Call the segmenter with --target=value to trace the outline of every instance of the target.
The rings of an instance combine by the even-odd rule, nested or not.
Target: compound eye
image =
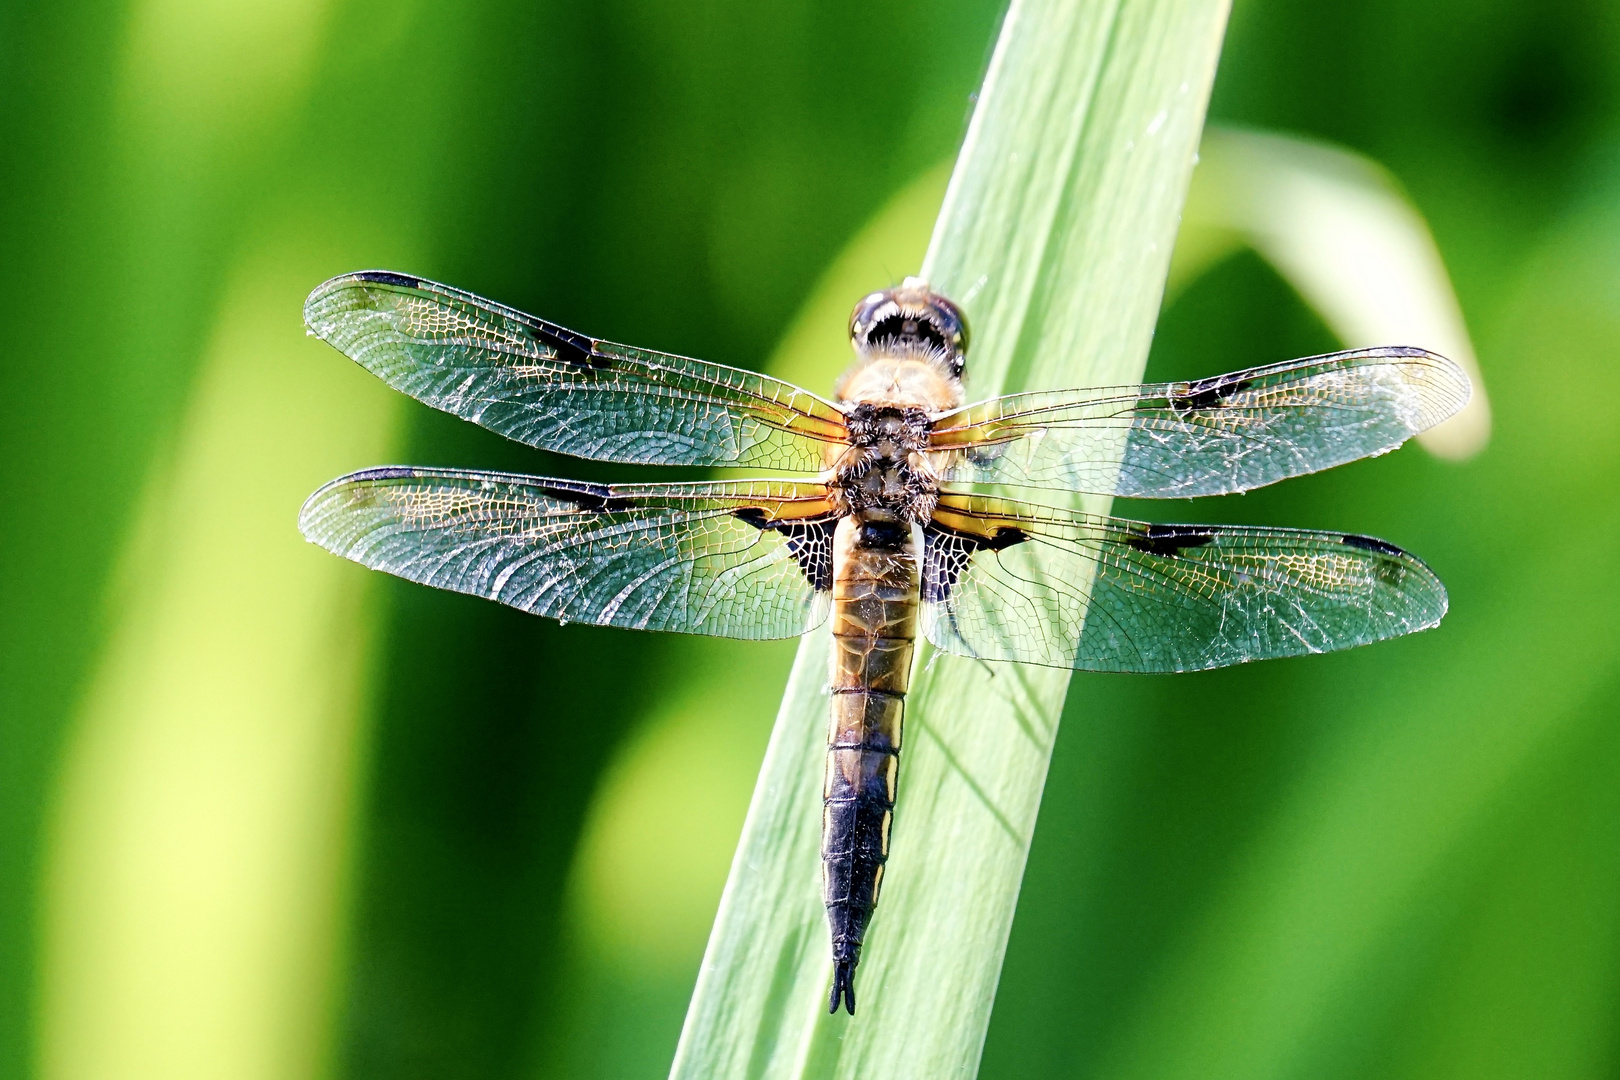
[[[958,348],[963,355],[967,352],[971,343],[971,330],[965,315],[958,306],[947,301],[950,311],[954,317],[958,336]]]
[[[928,348],[947,357],[959,374],[969,335],[965,317],[954,303],[930,290],[925,281],[909,277],[899,288],[872,293],[862,299],[851,312],[850,329],[852,343],[860,350],[887,345],[904,345]]]
[[[852,339],[857,345],[864,345],[873,326],[883,315],[896,308],[892,294],[886,291],[879,291],[868,295],[858,302],[852,312],[849,331]]]

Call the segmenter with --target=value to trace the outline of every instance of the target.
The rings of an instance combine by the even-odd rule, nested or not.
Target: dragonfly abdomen
[[[911,527],[897,522],[865,520],[851,516],[840,521],[835,534],[829,744],[824,791],[823,856],[826,904],[831,931],[835,971],[829,1008],[835,1012],[841,1000],[854,1013],[853,978],[868,920],[877,902],[888,851],[901,743],[903,711],[917,630],[920,583],[920,539]]]

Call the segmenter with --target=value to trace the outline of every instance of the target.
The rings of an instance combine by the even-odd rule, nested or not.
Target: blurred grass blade
[[[372,631],[363,575],[305,545],[292,526],[296,506],[319,479],[387,453],[397,408],[384,388],[299,334],[296,313],[307,284],[330,270],[331,231],[306,243],[262,244],[233,271],[195,393],[168,467],[157,471],[113,607],[114,626],[64,756],[50,829],[50,862],[46,876],[39,1076],[79,1080],[214,1077],[313,1077],[327,1071],[334,1003],[341,987],[341,918],[363,730],[362,683]],[[266,232],[282,238],[295,229],[279,220]]]
[[[1373,345],[1417,345],[1439,351],[1465,366],[1475,389],[1468,406],[1457,416],[1419,436],[1420,443],[1439,456],[1461,461],[1481,450],[1490,437],[1490,409],[1472,345],[1440,254],[1423,218],[1382,168],[1365,158],[1342,149],[1275,134],[1214,128],[1205,133],[1170,279],[1172,293],[1241,245],[1250,245],[1288,280],[1349,347]]]
[[[908,714],[907,750],[891,867],[858,976],[862,1009],[856,1018],[827,1016],[828,942],[817,882],[827,642],[819,633],[802,643],[763,766],[672,1068],[673,1077],[934,1077],[970,1074],[977,1068],[1068,675],[1057,671],[985,666],[943,657],[920,672]],[[1129,5],[1030,1],[1011,6],[922,270],[939,289],[965,303],[976,334],[968,375],[973,397],[1048,386],[1132,383],[1143,370],[1228,9],[1221,0],[1149,0]]]

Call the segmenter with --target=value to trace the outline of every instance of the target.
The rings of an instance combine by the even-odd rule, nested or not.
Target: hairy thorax
[[[958,407],[962,400],[961,386],[931,356],[881,355],[862,359],[839,382],[838,395],[847,410],[850,444],[832,464],[834,497],[838,512],[876,521],[897,521],[908,525],[929,520],[937,498],[938,479],[926,456],[931,415]]]
[[[928,355],[879,355],[862,359],[841,377],[836,388],[837,397],[843,402],[916,407],[935,414],[959,407],[962,403],[962,384],[951,376],[940,361]]]

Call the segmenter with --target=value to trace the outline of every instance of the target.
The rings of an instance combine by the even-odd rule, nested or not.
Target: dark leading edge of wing
[[[1421,349],[1390,347],[1351,351],[1287,362],[1199,381],[1124,388],[1038,392],[1014,395],[970,405],[936,421],[931,444],[942,452],[942,479],[949,482],[986,482],[1130,497],[1163,498],[1213,495],[1243,491],[1391,450],[1462,409],[1472,392],[1467,376],[1453,361]]]
[[[832,524],[821,485],[778,481],[610,486],[507,474],[399,467],[366,470],[332,481],[309,498],[299,517],[306,538],[346,558],[415,582],[492,599],[531,613],[583,623],[753,639],[794,637],[823,621],[830,582]]]
[[[706,362],[596,340],[454,288],[388,271],[367,271],[334,278],[315,289],[304,304],[308,329],[392,386],[429,405],[528,444],[581,457],[630,463],[741,466],[813,472],[821,470],[823,445],[846,441],[843,414],[829,402],[780,380]]]
[[[1209,669],[1254,660],[1344,649],[1437,626],[1448,607],[1444,587],[1424,563],[1393,545],[1355,534],[1233,526],[1153,525],[980,496],[946,495],[928,533],[923,587],[925,635],[942,650],[968,656],[1096,671],[1169,672]]]

